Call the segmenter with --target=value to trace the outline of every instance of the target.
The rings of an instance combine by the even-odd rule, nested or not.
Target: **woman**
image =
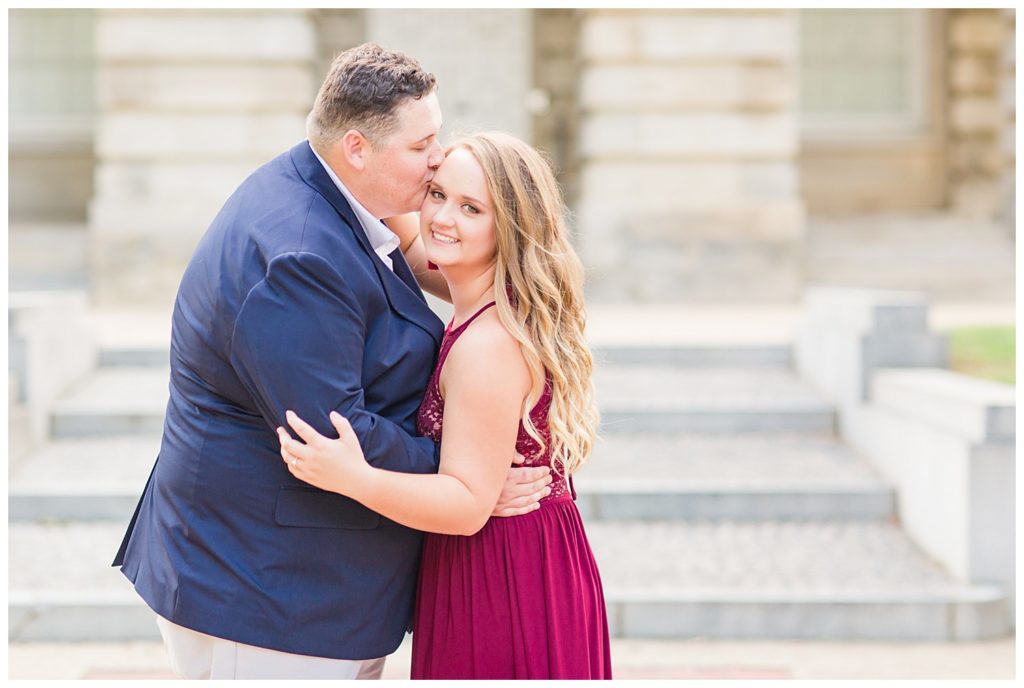
[[[550,168],[535,150],[512,136],[492,132],[467,137],[452,144],[429,187],[421,210],[418,252],[438,267],[447,284],[455,311],[418,416],[418,431],[442,444],[438,475],[411,475],[377,469],[364,462],[359,442],[345,419],[333,412],[331,418],[341,437],[328,440],[289,411],[288,422],[306,444],[294,440],[280,427],[282,456],[297,479],[353,498],[394,521],[426,532],[413,625],[412,678],[517,678],[550,679],[611,678],[607,621],[600,579],[574,500],[570,476],[587,458],[595,435],[597,414],[591,378],[592,358],[585,344],[581,265],[569,242],[560,196]],[[526,458],[526,465],[551,464],[553,481],[539,508],[521,516],[489,519],[506,474],[512,446]]]

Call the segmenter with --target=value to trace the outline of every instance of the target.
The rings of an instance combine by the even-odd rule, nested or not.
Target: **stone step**
[[[102,368],[112,368],[127,367],[131,368],[148,367],[167,369],[170,358],[169,348],[165,347],[157,347],[142,345],[135,346],[127,345],[115,345],[101,346],[98,351],[98,365]]]
[[[824,519],[891,520],[895,514],[895,492],[878,477],[868,463],[831,435],[781,434],[775,433],[727,436],[690,434],[655,436],[610,435],[599,440],[588,462],[575,478],[579,509],[587,520],[819,520]]]
[[[642,345],[638,344],[607,344],[594,346],[592,351],[596,365],[662,365],[683,367],[762,366],[787,366],[792,362],[791,347],[787,345],[747,345],[725,344],[720,345],[680,344]],[[167,367],[170,356],[167,345],[156,345],[141,343],[109,343],[99,346],[98,359],[100,367]]]
[[[56,439],[78,437],[138,434],[158,434],[162,431],[164,415],[169,394],[168,389],[169,372],[167,368],[133,367],[99,369],[75,386],[56,403],[51,418],[51,436]]]
[[[787,345],[737,345],[733,344],[713,345],[624,345],[609,345],[595,346],[592,350],[596,366],[617,365],[659,365],[681,367],[721,367],[766,366],[777,367],[790,365],[792,361],[791,347]]]
[[[590,460],[575,479],[580,510],[589,520],[713,519],[764,520],[852,519],[889,520],[895,513],[894,494],[863,460],[829,435],[685,435],[658,437],[610,436],[599,441]],[[38,449],[11,473],[9,484],[9,521],[66,521],[129,520],[159,450],[160,440],[157,435],[58,440]]]
[[[737,523],[733,522],[587,523],[588,535],[602,574],[613,634],[620,637],[793,638],[887,640],[973,640],[1003,636],[1010,630],[1008,597],[996,587],[965,585],[955,580],[922,553],[903,531],[891,524],[839,522],[820,523]]]
[[[9,476],[9,521],[92,521],[115,520],[128,523],[159,451],[160,434],[147,436],[119,436],[56,440],[35,450]]]
[[[119,569],[110,566],[127,525],[125,521],[83,524],[12,524],[8,531],[9,557],[9,638],[33,641],[159,639],[153,612],[143,603]]]
[[[779,367],[673,368],[662,366],[608,366],[596,368],[595,380],[602,417],[602,433],[691,431],[696,432],[832,432],[835,422],[834,410],[788,368]],[[160,433],[168,396],[168,369],[153,367],[116,367],[99,369],[75,387],[56,404],[51,421],[51,435],[56,438]]]
[[[975,640],[1002,636],[1009,632],[1008,602],[1000,589],[960,584],[923,556],[899,528],[883,524],[712,523],[656,523],[588,523],[588,534],[602,574],[613,636],[635,638],[802,638],[883,640]],[[118,570],[109,566],[125,529],[125,523],[65,524],[13,524],[9,527],[9,641],[157,639],[153,615]]]
[[[833,432],[835,427],[835,410],[792,371],[783,367],[730,367],[715,369],[685,369],[654,366],[606,366],[595,369],[594,380],[602,416],[601,434],[668,432],[734,433],[759,432]]]

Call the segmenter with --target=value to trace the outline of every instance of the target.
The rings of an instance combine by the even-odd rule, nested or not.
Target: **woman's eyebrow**
[[[486,208],[486,204],[470,196],[462,195],[463,199],[471,202],[481,206],[485,206]]]

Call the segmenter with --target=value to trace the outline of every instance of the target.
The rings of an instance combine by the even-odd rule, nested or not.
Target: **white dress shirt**
[[[373,217],[365,207],[357,200],[313,147],[310,147],[336,186],[351,206],[367,237],[374,251],[386,266],[393,271],[393,264],[389,254],[401,245],[399,237],[393,232],[378,218]]]

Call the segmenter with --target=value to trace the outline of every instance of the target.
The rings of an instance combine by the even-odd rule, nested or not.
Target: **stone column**
[[[575,147],[578,140],[579,118],[577,111],[577,85],[579,81],[578,48],[580,9],[534,9],[533,14],[533,81],[538,99],[533,114],[533,144],[548,155],[553,165],[567,203],[574,206],[578,196],[576,152]]]
[[[580,192],[577,218],[592,297],[605,301],[792,300],[800,287],[798,253],[804,229],[804,209],[798,189],[797,52],[796,14],[790,10],[587,10],[582,17],[580,44],[581,70]]]
[[[999,216],[1014,238],[1016,233],[1015,214],[1016,191],[1015,186],[1015,47],[1015,9],[1008,8],[1001,10],[1006,32],[1001,52],[1000,87],[1000,99],[1004,115],[1000,143],[1004,163],[1001,178],[1001,196]]]
[[[106,305],[147,305],[170,307],[184,268],[202,234],[230,194],[250,172],[304,138],[304,122],[316,92],[312,74],[316,53],[316,34],[309,10],[100,10],[96,18],[97,83],[96,188],[89,211],[91,279],[94,301]]]
[[[518,9],[486,10],[372,9],[365,12],[366,40],[410,54],[438,78],[438,95],[444,119],[442,142],[455,134],[487,129],[504,130],[528,141],[530,134],[530,114],[527,109],[527,98],[531,84],[531,11]]]
[[[335,56],[340,52],[356,46],[365,41],[365,16],[366,10],[349,8],[343,9],[334,8],[313,10],[313,19],[316,25],[318,44],[316,66],[314,72],[317,88],[324,79]]]
[[[1007,114],[1000,97],[1004,47],[1009,36],[1007,17],[1000,9],[949,9],[950,90],[949,94],[951,205],[954,210],[962,214],[985,219],[995,218],[1000,208],[1002,179],[1006,166],[1006,157],[1001,139],[1007,125]],[[1012,87],[1009,96],[1013,100]]]

